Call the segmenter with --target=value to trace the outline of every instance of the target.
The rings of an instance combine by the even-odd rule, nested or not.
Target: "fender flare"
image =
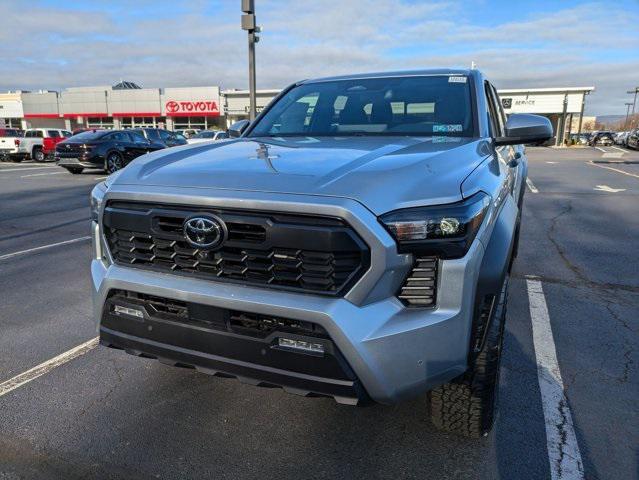
[[[510,271],[516,240],[517,224],[519,216],[519,209],[515,200],[511,198],[504,203],[496,220],[481,263],[475,293],[471,339],[471,344],[469,350],[469,363],[483,345],[484,335],[488,330],[493,314],[493,309],[502,289],[503,283]]]

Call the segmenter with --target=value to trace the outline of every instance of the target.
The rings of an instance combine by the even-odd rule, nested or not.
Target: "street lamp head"
[[[252,14],[243,14],[241,17],[241,26],[243,30],[246,30],[250,32],[254,31],[256,27],[256,19],[255,15],[251,13]]]
[[[253,13],[255,12],[254,5],[254,0],[241,0],[241,4],[242,10],[245,13]]]

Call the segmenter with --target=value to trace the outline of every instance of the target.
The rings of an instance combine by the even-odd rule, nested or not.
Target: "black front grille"
[[[340,219],[275,213],[236,211],[188,207],[162,206],[135,203],[113,202],[106,207],[103,221],[106,239],[113,258],[118,263],[136,267],[177,273],[217,280],[335,295],[341,294],[361,276],[368,266],[370,256],[368,247],[348,225]],[[195,248],[186,241],[183,232],[184,221],[193,214],[213,214],[223,220],[228,230],[228,237],[221,248],[214,250]]]

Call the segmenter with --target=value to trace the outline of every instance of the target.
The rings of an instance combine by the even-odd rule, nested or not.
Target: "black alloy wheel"
[[[108,173],[113,173],[123,168],[124,164],[121,156],[116,152],[112,152],[108,154],[106,162],[106,169]]]

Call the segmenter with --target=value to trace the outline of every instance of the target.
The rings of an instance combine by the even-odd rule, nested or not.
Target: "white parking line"
[[[4,169],[0,169],[0,173],[14,172],[18,171],[19,172],[23,172],[27,170],[31,170],[50,169],[55,169],[60,167],[54,166],[49,166],[47,167],[32,167],[18,168]]]
[[[539,193],[539,191],[528,177],[526,179],[526,183],[532,193]]]
[[[626,191],[626,189],[614,188],[607,185],[595,185],[597,186],[593,188],[593,190],[606,192],[611,193],[617,193],[621,192]]]
[[[62,171],[57,171],[59,172],[43,173],[32,174],[20,176],[20,178],[36,177],[40,176],[55,175],[61,174],[65,174],[68,172]]]
[[[574,430],[571,412],[565,393],[557,358],[555,345],[546,302],[540,280],[526,279],[532,324],[533,340],[537,366],[538,379],[541,393],[551,474],[552,480],[579,480],[584,479],[583,465],[579,448]]]
[[[639,178],[639,175],[628,172],[615,168],[598,164],[595,163],[591,161],[586,163],[597,167],[606,169],[610,170],[629,176],[637,178]]]
[[[10,253],[2,255],[0,255],[0,260],[8,259],[13,257],[46,249],[62,245],[70,244],[75,243],[82,241],[88,240],[92,237],[88,236],[84,236],[64,241],[46,245],[24,250]]]
[[[34,367],[4,382],[0,383],[0,397],[39,377],[64,364],[86,353],[98,345],[98,336],[69,350]]]
[[[629,153],[629,151],[619,147],[615,146],[611,146],[611,148],[613,148],[624,153]]]
[[[596,147],[596,145],[594,148],[604,153],[606,153],[608,152],[604,149],[600,147]]]
[[[3,168],[15,168],[19,167],[28,168],[33,167],[35,168],[43,166],[51,166],[56,165],[52,162],[48,163],[50,164],[44,163],[34,162],[30,163],[26,163],[22,162],[23,163],[7,162],[0,162],[0,169]]]

